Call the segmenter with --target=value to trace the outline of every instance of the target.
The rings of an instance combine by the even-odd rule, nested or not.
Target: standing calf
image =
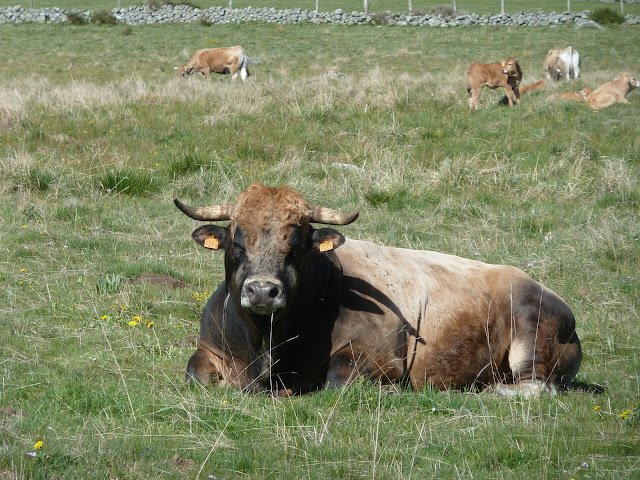
[[[519,87],[522,77],[522,70],[518,62],[513,58],[509,58],[501,63],[491,63],[472,64],[467,71],[467,91],[470,96],[469,105],[471,109],[478,109],[478,101],[483,87],[486,86],[492,89],[500,87],[505,88],[509,104],[509,107],[519,103]]]

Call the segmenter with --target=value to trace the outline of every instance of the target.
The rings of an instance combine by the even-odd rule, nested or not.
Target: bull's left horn
[[[185,205],[177,199],[174,200],[175,205],[184,213],[191,218],[201,221],[222,221],[231,220],[235,210],[235,204],[227,204],[215,205],[204,207],[193,207]]]
[[[319,223],[333,225],[347,225],[358,219],[359,213],[357,212],[349,214],[328,208],[324,207],[314,206],[312,209],[311,223]]]

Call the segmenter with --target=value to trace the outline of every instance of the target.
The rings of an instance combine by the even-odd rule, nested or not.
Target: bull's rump
[[[431,251],[421,251],[384,247],[367,242],[348,240],[337,250],[345,275],[349,278],[365,279],[380,292],[379,298],[392,300],[392,304],[385,304],[374,296],[359,295],[380,307],[375,314],[370,307],[363,316],[355,307],[345,313],[353,317],[353,323],[345,320],[341,331],[334,332],[334,338],[347,337],[356,330],[361,348],[387,353],[380,361],[389,362],[388,350],[392,345],[414,387],[420,388],[427,380],[441,388],[466,386],[477,382],[485,384],[511,380],[509,352],[515,338],[527,349],[537,335],[540,341],[518,362],[521,367],[534,361],[534,347],[537,361],[545,364],[539,366],[540,374],[547,377],[557,362],[557,344],[569,341],[575,327],[572,312],[563,300],[519,270],[510,266],[493,265]]]

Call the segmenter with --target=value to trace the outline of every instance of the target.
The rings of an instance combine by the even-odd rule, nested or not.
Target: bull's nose
[[[282,282],[275,280],[269,280],[259,279],[255,280],[246,281],[243,286],[241,298],[241,303],[243,307],[249,308],[256,313],[265,314],[269,314],[285,306],[285,300]]]

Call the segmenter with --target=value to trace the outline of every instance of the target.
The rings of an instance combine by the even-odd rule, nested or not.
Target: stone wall
[[[600,26],[588,19],[588,11],[576,13],[558,13],[522,12],[515,14],[502,14],[484,15],[472,14],[447,17],[440,15],[412,15],[387,12],[385,14],[369,15],[355,11],[348,13],[339,9],[332,12],[320,12],[316,15],[314,11],[301,9],[247,8],[230,10],[223,7],[212,7],[208,9],[200,9],[184,5],[166,5],[155,9],[144,6],[133,6],[122,9],[113,9],[111,13],[120,23],[131,25],[171,23],[206,22],[213,24],[260,22],[284,24],[306,23],[347,25],[380,24],[403,26],[453,27],[458,26],[498,26],[502,25],[523,26],[542,26],[558,24],[574,24],[576,28]],[[59,8],[31,9],[18,6],[0,9],[0,24],[9,23],[58,23],[67,22],[67,11]],[[70,10],[90,22],[93,11]],[[625,15],[625,24],[640,24],[640,16]]]

